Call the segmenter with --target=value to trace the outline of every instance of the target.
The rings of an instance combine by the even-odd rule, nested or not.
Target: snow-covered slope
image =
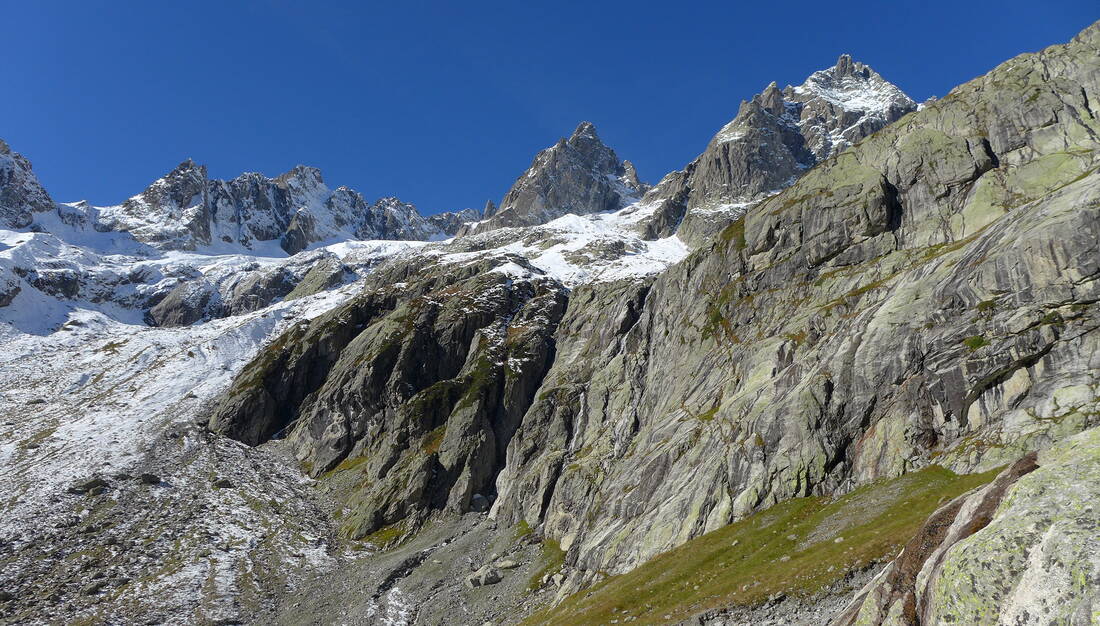
[[[585,283],[609,281],[646,276],[660,272],[687,256],[689,249],[674,235],[657,239],[645,239],[638,227],[654,216],[656,205],[637,202],[619,210],[582,215],[568,214],[538,226],[502,228],[460,238],[444,246],[432,246],[419,252],[442,263],[467,264],[487,258],[499,259],[500,263],[495,270],[523,277],[546,276],[570,287]]]

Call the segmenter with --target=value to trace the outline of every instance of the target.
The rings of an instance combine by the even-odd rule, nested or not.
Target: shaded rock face
[[[917,109],[917,105],[895,86],[886,81],[869,67],[843,54],[834,67],[815,72],[801,86],[779,89],[774,82],[750,100],[742,103],[737,116],[712,139],[704,152],[683,170],[668,175],[645,197],[644,202],[660,202],[666,205],[659,214],[666,220],[679,226],[679,236],[692,244],[700,244],[742,213],[748,205],[791,184],[809,168]]]
[[[1095,531],[1100,480],[1100,429],[1093,428],[1036,455],[1032,452],[1003,472],[993,484],[957,499],[940,509],[894,561],[863,589],[832,623],[838,626],[852,624],[1029,623],[1092,623],[1100,598],[1100,540]]]
[[[5,142],[0,139],[0,227],[17,229],[29,226],[33,221],[35,213],[55,210],[55,204],[33,173],[30,162],[20,154],[13,152]]]
[[[1100,233],[1099,122],[1095,105],[1100,95],[1100,27],[1093,27],[1068,45],[1018,58],[813,168],[787,190],[756,205],[707,246],[647,286],[576,289],[558,332],[558,356],[512,442],[492,513],[503,526],[523,521],[560,540],[574,569],[572,586],[593,580],[598,571],[616,572],[765,505],[808,494],[833,493],[882,476],[894,476],[935,461],[958,471],[988,469],[1097,423],[1097,313]]]
[[[246,173],[230,181],[208,179],[205,167],[188,160],[144,191],[119,206],[100,209],[97,217],[99,229],[128,231],[140,241],[162,249],[193,250],[206,247],[255,249],[264,242],[276,243],[289,254],[294,254],[317,242],[337,238],[368,240],[391,239],[421,240],[442,239],[454,234],[464,222],[479,219],[477,211],[469,209],[456,213],[445,213],[425,218],[412,205],[393,198],[383,198],[369,205],[359,193],[345,187],[329,190],[318,169],[301,166],[272,179],[257,173]]]
[[[485,266],[419,272],[415,262],[377,269],[368,279],[370,287],[350,304],[284,336],[248,367],[211,417],[210,429],[255,444],[286,433],[301,460],[316,475],[344,462],[361,463],[369,480],[353,497],[344,530],[355,538],[408,519],[419,520],[434,510],[468,511],[474,494],[491,494],[508,444],[554,356],[553,334],[566,304],[565,290],[552,281],[515,282]],[[399,289],[387,285],[414,278]]]
[[[600,140],[593,125],[583,121],[568,139],[562,138],[553,146],[538,153],[529,169],[519,178],[505,196],[498,209],[488,204],[484,222],[463,230],[462,234],[481,232],[503,227],[539,225],[570,213],[581,215],[619,209],[639,197],[648,188],[639,181],[633,165],[628,161],[620,161],[615,152]]]

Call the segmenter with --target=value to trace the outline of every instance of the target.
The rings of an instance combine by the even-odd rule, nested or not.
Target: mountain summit
[[[813,73],[799,86],[780,89],[774,82],[747,101],[742,101],[736,117],[720,129],[707,146],[706,150],[683,170],[668,175],[644,198],[647,203],[663,202],[662,219],[666,224],[681,225],[678,234],[687,241],[697,243],[719,230],[748,205],[789,185],[809,168],[875,132],[917,108],[915,102],[869,67],[845,54],[831,67]]]
[[[258,173],[245,173],[232,180],[208,179],[206,168],[188,159],[140,193],[118,206],[99,208],[98,222],[110,229],[129,232],[140,241],[161,249],[246,251],[257,250],[267,244],[275,244],[287,253],[294,254],[317,242],[333,240],[424,240],[443,239],[453,235],[463,222],[479,219],[479,213],[474,210],[423,217],[413,205],[385,197],[369,205],[359,193],[346,187],[328,188],[319,169],[300,165],[272,179]]]
[[[349,188],[329,189],[315,168],[217,181],[190,159],[117,208],[52,204],[24,161],[0,144],[0,214],[20,225],[0,232],[0,491],[0,623],[467,624],[1033,624],[1094,622],[1100,599],[1100,307],[1100,22],[1067,44],[1019,56],[922,107],[847,54],[797,87],[768,86],[744,103],[697,159],[650,191],[587,122],[546,149],[470,235],[439,241],[359,241],[355,238],[426,236],[457,226],[462,213],[435,224],[395,197],[369,203]]]
[[[579,124],[568,139],[562,138],[552,146],[539,152],[526,172],[519,177],[505,196],[498,209],[483,222],[466,230],[466,234],[510,226],[526,226],[542,224],[566,214],[582,215],[619,209],[640,197],[647,187],[639,181],[634,166],[628,161],[620,160],[614,150],[604,144],[598,136],[595,126],[590,122],[584,121]]]

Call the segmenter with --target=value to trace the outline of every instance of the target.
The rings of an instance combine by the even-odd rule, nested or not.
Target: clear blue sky
[[[353,186],[369,199],[391,194],[416,204],[426,213],[482,205],[486,199],[498,200],[535,154],[587,118],[621,157],[634,160],[643,178],[652,182],[696,156],[713,133],[734,115],[739,102],[773,81],[798,84],[809,72],[831,65],[842,51],[869,64],[918,100],[941,94],[1016,54],[1066,41],[1100,15],[1097,0],[902,2],[537,2],[77,2],[0,0],[4,49],[0,136],[33,161],[37,173],[56,200],[114,204],[133,194],[189,156],[209,166],[212,177],[232,178],[244,170],[276,175],[299,163],[321,167],[328,184]]]

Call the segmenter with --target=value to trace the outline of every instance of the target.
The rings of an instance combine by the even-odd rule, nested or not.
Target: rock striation
[[[814,166],[784,191],[761,200],[690,257],[655,278],[579,286],[554,298],[564,312],[536,332],[553,334],[553,352],[539,350],[541,376],[521,377],[530,404],[516,403],[508,437],[478,436],[504,446],[504,461],[462,468],[495,498],[491,514],[501,527],[535,527],[565,550],[566,594],[769,505],[799,496],[840,493],[877,478],[897,476],[935,462],[962,473],[994,467],[1096,424],[1099,413],[1096,334],[1099,267],[1092,252],[1100,238],[1100,124],[1093,103],[1100,101],[1100,27],[1093,26],[1069,44],[1015,59]],[[461,504],[468,490],[398,462],[410,449],[406,439],[390,440],[381,401],[343,401],[381,393],[405,368],[372,359],[379,349],[348,352],[300,335],[287,335],[277,349],[251,364],[214,414],[213,429],[254,442],[272,407],[293,407],[274,424],[295,424],[290,438],[317,474],[358,447],[378,469],[369,485],[409,485],[421,503],[437,484]],[[359,530],[365,533],[411,516],[407,489],[364,488],[371,517]],[[412,285],[432,285],[432,277],[399,264],[376,275]],[[328,332],[371,337],[383,327],[351,315]],[[257,380],[275,381],[265,389],[299,388],[310,397],[303,408],[255,389]],[[355,375],[312,374],[317,364],[351,359],[366,359]],[[456,418],[450,399],[439,408],[425,407],[417,414],[433,426]],[[746,116],[773,116],[774,92],[745,107]],[[422,345],[414,332],[389,349],[399,354]],[[871,76],[842,59],[833,76]],[[840,142],[843,135],[817,134],[823,150]],[[444,290],[431,299],[441,307],[458,306]],[[524,293],[524,283],[497,287]]]

